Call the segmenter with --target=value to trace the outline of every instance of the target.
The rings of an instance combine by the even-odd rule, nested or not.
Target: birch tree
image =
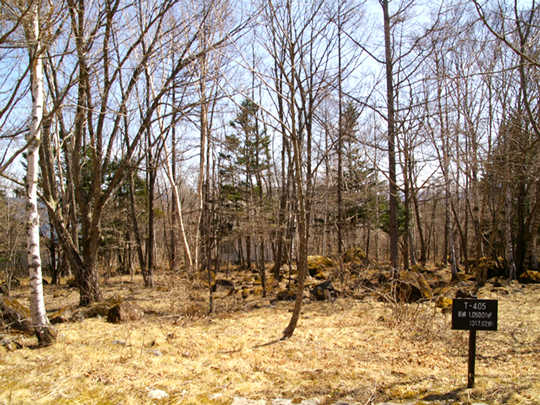
[[[32,325],[40,346],[49,346],[56,340],[56,333],[50,324],[46,314],[43,292],[42,267],[40,248],[40,221],[37,194],[38,189],[39,155],[43,122],[44,92],[43,58],[47,40],[47,27],[45,23],[50,24],[49,19],[53,20],[52,7],[48,9],[40,1],[2,3],[2,11],[11,17],[15,24],[13,29],[8,31],[8,35],[12,36],[11,41],[14,46],[20,46],[16,37],[21,26],[25,34],[20,43],[27,47],[30,77],[31,111],[30,126],[26,132],[25,142],[26,156],[25,194],[26,204],[26,217],[27,263],[31,290],[30,303],[30,310]],[[42,12],[47,12],[44,19],[41,18]]]

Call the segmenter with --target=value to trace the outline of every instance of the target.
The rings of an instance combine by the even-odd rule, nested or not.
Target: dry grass
[[[325,403],[346,400],[364,404],[391,400],[447,401],[451,403],[485,402],[489,403],[536,404],[540,402],[540,287],[536,285],[522,287],[517,285],[482,291],[481,298],[499,298],[499,332],[478,332],[476,388],[466,390],[467,332],[450,330],[450,318],[431,304],[394,304],[367,297],[363,300],[339,299],[335,302],[307,303],[295,334],[290,340],[276,342],[290,317],[291,303],[270,304],[265,298],[251,298],[246,305],[239,298],[217,299],[218,314],[205,317],[204,291],[194,294],[186,282],[162,274],[158,287],[150,291],[140,288],[142,281],[117,278],[107,288],[107,295],[120,294],[134,300],[150,313],[142,321],[118,325],[95,319],[59,325],[58,343],[49,348],[32,349],[33,339],[24,338],[25,348],[10,352],[0,347],[0,403],[71,404],[148,404],[148,391],[156,387],[171,395],[163,403],[196,404],[229,404],[236,395],[256,399],[288,398],[297,400],[317,397]],[[56,308],[77,302],[75,291],[47,287],[47,306]]]

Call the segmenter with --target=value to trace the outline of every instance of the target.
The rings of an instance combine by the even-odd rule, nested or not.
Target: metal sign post
[[[475,370],[476,342],[476,330],[490,330],[497,331],[498,309],[498,300],[464,299],[454,299],[452,306],[452,329],[461,330],[469,330],[468,372],[468,388],[474,388]]]

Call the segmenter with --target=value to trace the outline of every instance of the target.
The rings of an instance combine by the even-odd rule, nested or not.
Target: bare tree
[[[283,339],[292,336],[299,318],[307,269],[307,261],[312,197],[314,182],[314,169],[319,166],[313,163],[313,140],[315,116],[318,106],[329,86],[330,77],[329,62],[336,39],[335,33],[325,21],[318,18],[323,10],[325,3],[321,1],[313,2],[308,6],[299,7],[293,0],[275,1],[265,1],[263,13],[269,41],[262,44],[274,63],[273,77],[274,86],[268,90],[277,108],[277,123],[274,127],[283,132],[291,149],[292,177],[296,211],[294,217],[298,241],[296,262],[297,266],[296,289],[296,299],[291,319],[283,334]]]
[[[395,110],[394,89],[394,67],[393,52],[391,38],[391,19],[388,0],[380,0],[380,4],[383,12],[384,32],[385,55],[384,59],[386,75],[386,94],[387,114],[386,118],[387,122],[388,157],[389,205],[389,224],[390,246],[390,260],[394,276],[397,275],[398,265],[398,227],[397,212],[398,206],[396,164],[396,146]]]
[[[42,267],[40,248],[40,221],[37,194],[38,190],[39,154],[44,117],[43,111],[45,101],[43,65],[43,58],[47,43],[51,39],[49,33],[50,25],[54,20],[54,8],[45,8],[41,1],[21,2],[2,2],[2,12],[7,16],[11,17],[13,25],[2,37],[2,41],[11,41],[13,46],[26,48],[28,52],[31,94],[31,114],[30,127],[26,132],[25,144],[26,154],[26,172],[25,183],[26,219],[27,263],[31,289],[30,306],[31,321],[40,346],[49,346],[56,340],[56,333],[50,324],[46,314],[43,292]],[[8,101],[1,114],[7,112],[13,103],[13,99]],[[6,166],[14,159],[7,159]],[[15,91],[21,83],[15,85]],[[16,92],[11,94],[14,99]],[[17,156],[18,151],[12,156]],[[18,31],[24,31],[23,35]]]
[[[240,27],[234,28],[202,46],[198,47],[200,31],[209,15],[209,10],[194,12],[182,9],[176,0],[148,4],[152,7],[143,11],[149,16],[141,26],[126,26],[127,16],[142,11],[131,5],[124,5],[121,1],[107,2],[87,10],[85,1],[67,0],[72,33],[75,40],[74,57],[78,67],[75,79],[67,83],[64,92],[73,92],[76,85],[76,108],[73,117],[71,109],[63,108],[61,117],[55,118],[65,124],[74,121],[71,135],[61,131],[60,138],[63,142],[63,158],[68,168],[64,201],[72,201],[73,215],[80,224],[80,235],[76,237],[60,208],[58,190],[64,190],[57,177],[46,174],[54,172],[56,162],[51,159],[43,161],[42,171],[45,175],[44,191],[49,211],[63,247],[74,270],[79,287],[81,305],[87,305],[101,298],[96,265],[101,231],[101,222],[106,205],[132,169],[137,150],[164,98],[168,95],[176,77],[206,53],[223,45]],[[176,52],[177,56],[158,82],[154,82],[155,92],[151,102],[146,105],[136,121],[123,125],[126,116],[131,114],[138,87],[146,66],[155,58],[168,57],[165,45],[170,52]],[[181,39],[171,46],[172,37],[164,37],[171,28],[166,23],[178,12],[175,29]],[[55,105],[60,106],[63,99],[55,99]]]

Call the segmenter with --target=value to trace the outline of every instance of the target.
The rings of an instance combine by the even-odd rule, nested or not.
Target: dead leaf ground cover
[[[282,302],[270,303],[268,299],[253,297],[246,301],[234,296],[216,299],[217,314],[204,317],[205,300],[204,289],[194,293],[186,281],[162,274],[155,290],[143,290],[141,279],[114,278],[105,286],[106,295],[122,295],[142,306],[147,313],[143,320],[124,324],[109,324],[102,317],[57,325],[58,341],[53,347],[33,349],[34,338],[20,338],[24,348],[12,352],[0,347],[0,403],[69,404],[148,404],[148,391],[156,388],[169,392],[169,398],[161,403],[196,404],[230,404],[235,396],[257,399],[289,398],[295,400],[317,398],[328,404],[341,400],[364,404],[388,401],[430,403],[467,403],[472,402],[524,404],[540,404],[540,286],[512,284],[503,288],[484,287],[478,297],[499,299],[499,331],[478,333],[475,389],[466,389],[468,332],[450,330],[450,315],[442,312],[431,302],[416,304],[393,304],[369,295],[362,299],[340,298],[333,302],[306,302],[298,328],[290,340],[276,341],[289,320],[292,303]],[[47,305],[53,310],[77,301],[76,291],[46,285]],[[28,292],[24,288],[14,293],[22,300]]]

